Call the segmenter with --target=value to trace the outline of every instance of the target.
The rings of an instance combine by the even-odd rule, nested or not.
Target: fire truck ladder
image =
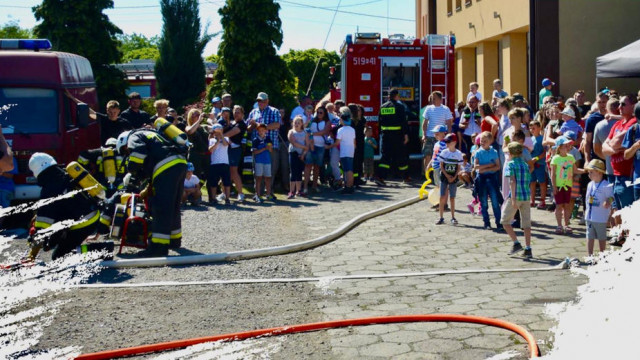
[[[448,82],[448,78],[447,74],[449,70],[448,67],[449,61],[448,57],[450,40],[448,35],[443,35],[431,34],[427,36],[428,54],[429,57],[428,62],[429,66],[430,88],[429,94],[437,90],[443,92],[443,104],[447,106]]]

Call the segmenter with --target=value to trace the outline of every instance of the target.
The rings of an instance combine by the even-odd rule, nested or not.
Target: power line
[[[337,10],[337,12],[348,14],[368,17],[385,19],[412,22],[416,21],[413,19],[409,19],[392,17],[362,13],[343,10]],[[294,6],[310,8],[328,11],[332,12],[336,11],[335,9],[305,4],[298,3],[290,1],[282,0],[277,0],[277,2]]]

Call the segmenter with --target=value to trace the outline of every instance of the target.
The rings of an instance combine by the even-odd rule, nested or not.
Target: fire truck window
[[[58,130],[58,99],[56,91],[51,89],[31,88],[0,88],[0,121],[4,134],[31,134],[56,133]]]

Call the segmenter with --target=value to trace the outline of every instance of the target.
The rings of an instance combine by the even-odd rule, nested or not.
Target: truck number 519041
[[[356,65],[376,65],[376,58],[374,57],[368,57],[370,58],[364,57],[354,57],[353,60],[353,64]]]

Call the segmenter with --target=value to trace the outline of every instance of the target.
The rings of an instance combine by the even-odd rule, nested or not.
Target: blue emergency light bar
[[[47,39],[0,39],[0,49],[5,50],[14,49],[33,50],[37,51],[40,50],[48,50],[52,48],[51,42]]]

